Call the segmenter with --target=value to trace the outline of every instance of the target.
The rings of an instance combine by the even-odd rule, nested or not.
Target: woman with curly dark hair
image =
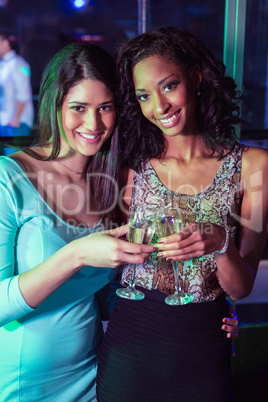
[[[142,301],[134,301],[118,298],[102,347],[97,378],[97,394],[99,402],[140,401],[224,402],[232,400],[230,359],[230,341],[219,328],[222,320],[228,313],[225,294],[236,300],[246,297],[251,292],[266,239],[267,227],[268,193],[267,183],[268,161],[267,150],[240,146],[235,134],[235,125],[241,122],[239,115],[240,94],[233,79],[225,75],[225,67],[192,35],[171,26],[147,32],[121,45],[117,55],[117,67],[120,80],[120,99],[123,158],[129,170],[124,200],[132,207],[158,209],[170,205],[181,210],[186,223],[180,233],[156,240],[155,247],[157,251],[144,263],[137,266],[136,285],[146,295]],[[186,305],[171,306],[165,303],[166,296],[174,293],[175,285],[172,263],[179,259],[179,276],[182,289],[194,295],[193,301]],[[121,283],[127,287],[132,275],[132,264],[126,264],[123,269]]]
[[[195,116],[198,127],[207,146],[220,157],[223,157],[225,146],[232,147],[238,143],[233,125],[240,123],[239,110],[240,93],[236,89],[236,85],[233,79],[225,75],[225,67],[222,62],[216,60],[210,52],[195,38],[190,34],[172,27],[149,32],[145,36],[141,36],[139,40],[135,39],[123,45],[118,51],[117,63],[120,80],[120,93],[118,98],[121,102],[121,110],[123,139],[126,150],[124,154],[126,162],[132,168],[136,168],[142,159],[158,157],[163,154],[165,147],[165,138],[162,134],[162,127],[152,124],[143,114],[142,109],[138,107],[138,98],[135,90],[131,69],[141,61],[153,55],[157,55],[168,59],[179,65],[187,74],[190,80],[196,82],[196,105]]]

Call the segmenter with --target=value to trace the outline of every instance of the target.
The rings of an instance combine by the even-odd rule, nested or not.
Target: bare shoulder
[[[45,170],[44,168],[44,162],[41,160],[39,160],[28,154],[22,151],[19,151],[9,156],[11,157],[15,160],[19,161],[24,167],[27,172],[34,172],[40,170],[40,169]],[[42,156],[46,155],[42,155],[42,151],[37,148],[34,150],[38,155]]]
[[[21,160],[23,159],[25,155],[23,151],[19,151],[14,153],[9,155],[10,158],[17,160]]]
[[[253,147],[246,147],[243,153],[242,158],[242,176],[245,177],[252,174],[260,172],[264,175],[268,174],[268,150],[263,148]]]
[[[31,167],[31,166],[33,162],[32,160],[33,158],[26,154],[22,151],[19,151],[15,153],[9,156],[16,161],[16,160],[20,162],[25,168],[28,171],[32,170]]]

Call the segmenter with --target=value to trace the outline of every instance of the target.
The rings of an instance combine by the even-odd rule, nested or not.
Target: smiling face
[[[200,82],[200,77],[197,77],[196,84],[191,81],[180,66],[158,55],[153,55],[137,63],[133,69],[133,77],[136,94],[138,100],[143,114],[148,120],[160,128],[165,135],[170,136],[174,136],[180,134],[193,134],[197,129],[195,114],[196,102],[196,90]]]
[[[101,148],[103,144],[111,135],[115,124],[116,116],[114,101],[114,97],[104,83],[100,81],[89,79],[85,79],[70,89],[63,101],[61,113],[61,119],[63,132],[62,135],[62,144],[64,148],[70,147],[73,152],[78,152],[86,156],[95,155]]]

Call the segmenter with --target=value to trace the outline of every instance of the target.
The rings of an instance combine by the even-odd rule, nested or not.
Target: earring
[[[200,91],[198,86],[196,95],[199,97],[201,94],[201,92]]]

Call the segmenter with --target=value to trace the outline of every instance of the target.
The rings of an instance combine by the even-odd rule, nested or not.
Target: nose
[[[92,131],[97,131],[99,126],[99,117],[97,112],[89,109],[85,116],[84,121],[84,127],[89,130]]]
[[[155,114],[160,115],[166,114],[170,108],[171,106],[171,105],[166,97],[162,95],[158,94],[156,94],[153,99],[153,102]]]

